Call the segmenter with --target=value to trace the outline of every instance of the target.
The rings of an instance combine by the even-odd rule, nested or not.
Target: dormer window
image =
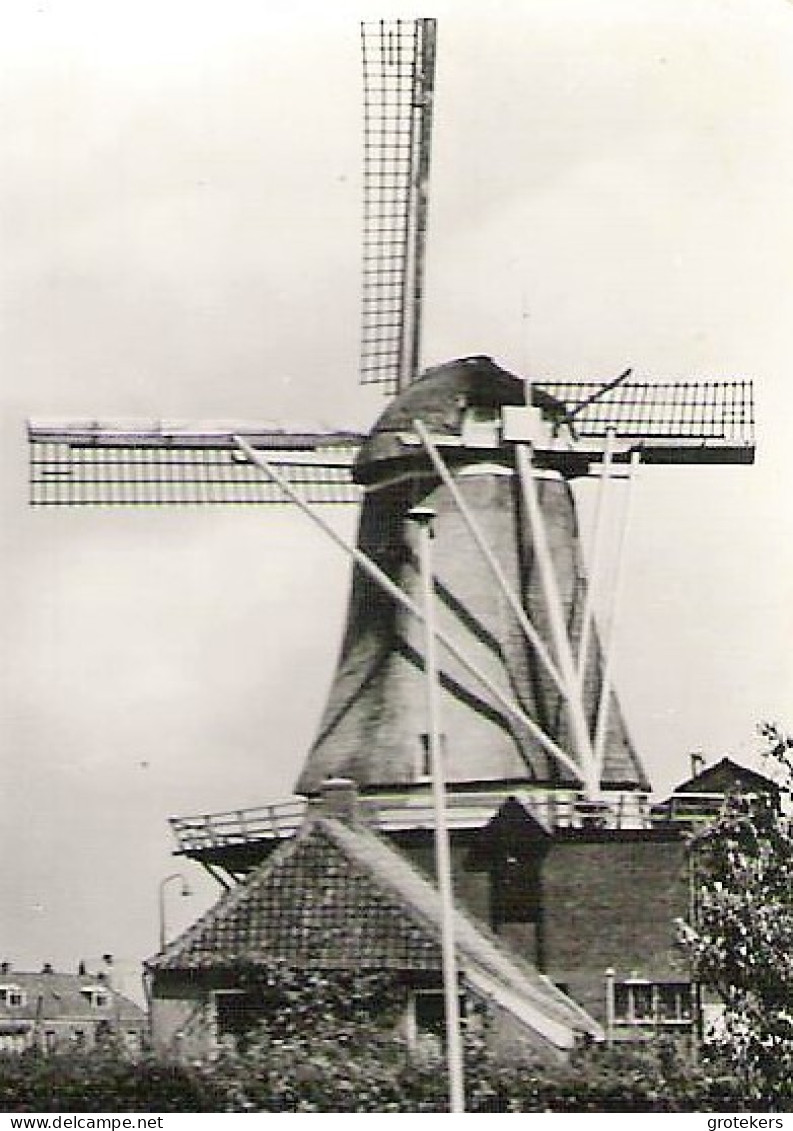
[[[86,998],[92,1008],[102,1008],[107,1006],[109,1002],[109,994],[107,989],[102,986],[84,986],[81,990],[82,995]]]
[[[25,993],[19,986],[12,984],[2,984],[0,987],[0,1004],[10,1008],[16,1008],[23,1007],[26,1002],[26,997]]]

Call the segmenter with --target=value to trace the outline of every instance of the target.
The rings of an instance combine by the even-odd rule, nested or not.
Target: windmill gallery
[[[605,511],[615,496],[629,502],[638,464],[751,464],[754,454],[752,390],[746,381],[666,383],[625,374],[610,382],[562,382],[508,373],[487,356],[466,357],[419,372],[435,59],[433,20],[366,24],[363,35],[366,98],[363,377],[393,396],[369,434],[234,427],[35,422],[30,426],[32,503],[41,506],[184,503],[297,505],[352,558],[353,570],[347,622],[325,709],[290,801],[173,822],[179,852],[203,864],[225,889],[215,907],[147,963],[155,1041],[192,1057],[253,1025],[268,1003],[246,987],[249,972],[275,969],[393,972],[405,991],[400,1023],[409,1039],[441,1024],[449,948],[455,965],[451,997],[491,1009],[497,1041],[553,1056],[564,1055],[581,1040],[633,1038],[662,1027],[691,1032],[701,1023],[700,996],[673,944],[673,919],[688,908],[683,831],[710,813],[729,785],[763,786],[727,764],[699,772],[663,805],[650,804],[651,786],[612,686],[608,615],[600,627],[595,601],[616,613],[622,562],[618,543],[607,571]],[[587,481],[596,495],[592,552],[585,566],[572,485]],[[361,505],[357,544],[346,546],[321,518],[325,504]]]

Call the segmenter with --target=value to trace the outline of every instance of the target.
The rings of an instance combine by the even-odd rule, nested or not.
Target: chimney
[[[87,967],[85,961],[81,960],[78,966],[78,976],[87,976]]]
[[[328,778],[322,784],[316,810],[322,815],[335,818],[349,824],[354,824],[360,822],[360,810],[357,783],[349,778]]]
[[[11,971],[11,963],[8,961],[3,961],[0,965],[0,974],[4,975],[8,975]]]
[[[691,777],[696,777],[705,767],[705,758],[701,751],[692,751],[690,754]]]

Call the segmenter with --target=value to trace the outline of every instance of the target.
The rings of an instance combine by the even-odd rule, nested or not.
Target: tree
[[[680,939],[691,960],[694,978],[719,994],[725,1006],[724,1050],[747,1088],[747,1098],[784,1110],[793,1097],[793,824],[784,804],[793,783],[793,739],[772,723],[759,728],[768,745],[768,757],[783,777],[782,787],[750,796],[729,796],[719,818],[691,837],[690,848],[694,893],[691,922],[679,922]]]

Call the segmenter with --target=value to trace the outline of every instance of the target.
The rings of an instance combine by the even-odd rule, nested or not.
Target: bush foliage
[[[227,1052],[211,1064],[187,1066],[159,1059],[130,1060],[109,1050],[44,1056],[36,1053],[0,1056],[0,1110],[7,1112],[97,1113],[120,1112],[440,1112],[448,1110],[444,1063],[435,1050],[426,1050],[423,1059],[409,1058],[401,1041],[371,1027],[350,1025],[331,1036],[276,1038],[263,1032],[242,1052]],[[466,1056],[466,1110],[472,1112],[579,1112],[732,1111],[751,1110],[736,1081],[715,1064],[693,1064],[684,1052],[666,1044],[581,1050],[568,1064],[548,1065],[500,1062],[484,1052],[477,1040],[469,1040]]]
[[[694,836],[689,847],[695,881],[694,911],[689,922],[679,923],[681,941],[688,954],[694,976],[719,993],[725,1007],[722,1051],[754,1103],[789,1111],[793,1100],[793,823],[783,804],[785,791],[729,798],[720,817]],[[788,795],[793,783],[793,739],[771,723],[760,727],[771,748],[768,754],[782,771]]]
[[[158,1112],[215,1112],[227,1110],[226,1092],[213,1080],[211,1072],[154,1058],[131,1060],[111,1048],[82,1052],[66,1052],[44,1055],[37,1051],[0,1056],[0,1111],[5,1113],[26,1112],[69,1113]]]
[[[441,1112],[449,1110],[445,1064],[436,1047],[426,1049],[423,1057],[409,1056],[403,1044],[391,1035],[360,1029],[337,1032],[335,1039],[300,1037],[274,1041],[265,1030],[243,1053],[226,1055],[215,1067],[215,1082],[222,1079],[232,1110],[279,1112]],[[488,1053],[479,1035],[466,1038],[466,1110],[472,1112],[623,1112],[743,1110],[745,1102],[733,1078],[717,1063],[695,1063],[684,1050],[664,1043],[612,1047],[592,1047],[578,1052],[569,1063],[545,1064],[501,1060]]]

